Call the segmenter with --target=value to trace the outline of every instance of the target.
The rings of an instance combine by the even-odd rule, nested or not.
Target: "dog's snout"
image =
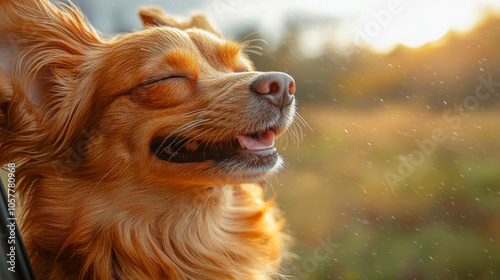
[[[279,72],[270,72],[262,75],[257,78],[251,85],[251,90],[257,94],[261,97],[266,99],[273,105],[282,108],[289,106],[292,102],[294,97],[295,89],[295,83],[293,78],[289,75],[285,73]]]

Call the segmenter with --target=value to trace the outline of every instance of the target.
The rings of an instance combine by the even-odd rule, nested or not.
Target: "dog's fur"
[[[90,26],[75,7],[52,3],[48,0],[0,0],[0,164],[17,163],[17,180],[23,208],[22,231],[37,278],[42,279],[270,279],[278,274],[278,267],[285,251],[283,225],[272,200],[265,201],[262,187],[257,183],[280,166],[257,171],[235,164],[215,165],[211,161],[176,163],[160,160],[151,153],[149,146],[154,137],[175,134],[214,144],[239,134],[250,133],[273,124],[277,135],[281,135],[289,126],[295,113],[295,103],[281,111],[249,93],[249,84],[259,76],[245,53],[243,44],[224,39],[202,14],[194,16],[188,21],[178,21],[156,8],[143,8],[140,12],[146,30],[105,39]],[[172,74],[181,78],[156,81]]]

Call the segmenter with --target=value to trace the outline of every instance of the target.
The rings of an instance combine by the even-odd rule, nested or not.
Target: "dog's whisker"
[[[210,112],[210,110],[204,109],[199,109],[197,110],[196,110],[185,113],[182,114],[181,117],[188,117],[197,116],[199,118],[203,118],[205,113]]]
[[[290,137],[292,140],[297,146],[298,149],[300,142],[301,144],[303,132],[301,127],[297,124],[293,124],[290,128]]]
[[[160,151],[160,149],[165,150],[171,149],[172,147],[172,145],[178,144],[178,141],[184,139],[184,137],[180,136],[176,136],[168,146],[164,147],[162,147],[165,142],[168,139],[164,139],[162,143],[157,150],[155,154],[156,156]],[[176,151],[172,151],[172,156],[167,160],[170,161],[175,154],[176,153],[180,151],[186,144],[193,141],[194,140],[188,140],[179,147]],[[197,131],[199,130],[195,130],[195,132]]]
[[[218,148],[214,145],[216,145],[222,141],[218,139],[221,138],[222,140],[222,134],[225,132],[222,130],[220,130],[218,134],[210,141],[211,145],[210,147],[213,149]]]
[[[112,170],[116,168],[120,163],[119,161],[118,163],[117,163],[109,170],[104,175],[93,188],[89,195],[89,197],[91,197],[93,193],[98,186]]]
[[[210,120],[206,119],[204,120],[197,120],[186,124],[178,128],[171,133],[166,137],[164,138],[166,139],[170,138],[173,134],[179,134],[174,138],[174,142],[178,140],[178,139],[182,137],[181,134],[184,134],[185,132],[191,133],[193,132],[193,130],[202,125],[208,121]],[[163,141],[162,146],[164,143]],[[184,135],[187,136],[189,135]]]
[[[271,182],[269,178],[264,178],[265,186],[269,188],[269,190],[270,188],[272,192],[275,196],[276,194],[276,190],[275,192],[274,186]],[[275,174],[272,175],[275,181],[277,178]]]
[[[242,38],[237,41],[242,43],[254,40],[255,39],[252,39],[248,40],[248,38],[257,34],[259,33],[257,32],[252,32],[246,35]]]
[[[250,49],[245,49],[246,54],[247,53],[251,53],[255,54],[259,56],[262,56],[263,54],[261,52]]]
[[[298,124],[293,123],[291,127],[293,133],[292,136],[292,141],[297,144],[297,147],[303,139],[303,132],[302,127]]]
[[[248,45],[255,42],[260,42],[265,44],[268,45],[268,42],[265,40],[261,38],[256,38],[254,39],[244,40],[244,43]]]
[[[307,123],[303,117],[298,113],[296,113],[296,117],[299,123],[301,124],[307,129],[311,131],[313,130]]]
[[[254,45],[250,45],[252,46],[248,46],[244,49],[251,49],[264,50],[264,48],[260,46]]]
[[[200,145],[203,145],[204,146],[204,150],[203,153],[206,154],[207,149],[214,149],[213,144],[214,146],[213,140],[209,139],[205,139],[201,141],[200,140]]]
[[[197,140],[193,139],[188,140],[190,141],[186,141],[186,143],[184,143],[175,151],[174,151],[172,155],[169,159],[169,161],[171,160],[173,156],[185,147],[188,143],[197,142]],[[211,128],[209,129],[204,131],[200,133],[196,133],[197,137],[200,137],[205,134],[211,131],[213,129]],[[201,131],[199,130],[198,130],[194,132]]]
[[[171,136],[175,134],[180,134],[184,131],[193,129],[198,126],[202,125],[207,122],[211,120],[209,119],[201,119],[199,120],[195,120],[187,123],[182,126],[179,127],[174,130],[168,135],[164,137],[163,141],[159,147],[155,152],[154,154],[158,154],[160,151],[160,149]],[[173,143],[177,140],[181,136],[176,136]],[[170,146],[171,145],[167,146],[170,147]]]
[[[295,136],[298,145],[302,140],[303,142],[304,133],[304,129],[308,129],[306,130],[312,131],[312,129],[303,118],[300,114],[296,113],[296,119],[297,121],[292,124],[292,127],[298,129],[296,137]]]

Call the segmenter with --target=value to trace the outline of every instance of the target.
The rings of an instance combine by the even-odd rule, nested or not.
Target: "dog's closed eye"
[[[173,79],[182,79],[191,78],[187,75],[171,75],[166,77],[160,78],[156,78],[145,82],[138,86],[140,86],[147,87],[151,85]]]
[[[172,75],[164,77],[148,80],[133,88],[130,92],[130,96],[137,102],[144,103],[145,105],[157,108],[174,107],[185,102],[190,95],[194,90],[194,84],[195,80],[193,75]]]

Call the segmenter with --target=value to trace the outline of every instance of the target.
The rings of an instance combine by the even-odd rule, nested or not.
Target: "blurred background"
[[[335,1],[181,0],[74,0],[96,28],[105,33],[129,32],[141,28],[136,12],[140,5],[159,5],[169,13],[186,17],[194,11],[207,13],[226,36],[236,39],[265,39],[251,44],[264,48],[261,54],[249,53],[260,71],[285,71],[295,78],[297,86],[298,112],[308,124],[294,127],[303,139],[298,145],[292,136],[279,143],[281,152],[286,158],[286,170],[268,181],[270,193],[275,194],[288,222],[288,229],[295,239],[293,250],[297,257],[285,265],[288,279],[500,279],[500,129],[500,0],[339,0]]]

